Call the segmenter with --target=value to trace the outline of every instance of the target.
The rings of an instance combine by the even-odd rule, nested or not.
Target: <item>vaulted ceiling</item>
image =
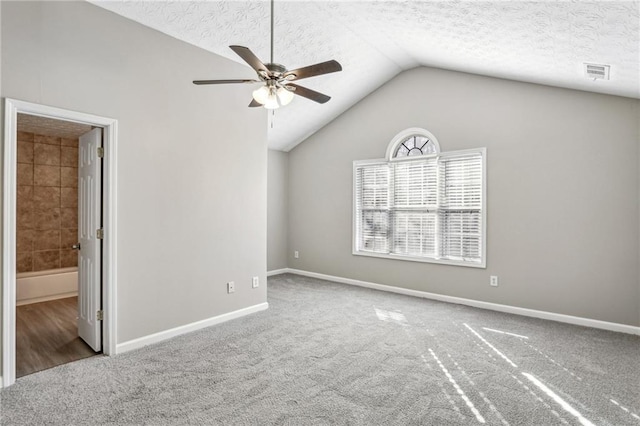
[[[311,1],[275,1],[275,62],[285,64],[290,69],[332,59],[338,60],[343,65],[343,72],[303,80],[302,85],[332,96],[332,100],[322,105],[297,96],[290,105],[276,110],[276,125],[268,130],[269,148],[288,151],[400,72],[418,66],[428,66],[521,81],[622,96],[640,98],[640,1]],[[245,63],[227,47],[233,44],[247,46],[266,63],[269,57],[269,0],[239,1],[116,1],[93,1],[97,5],[167,34],[233,60]],[[610,80],[595,80],[585,77],[584,62],[610,65]],[[255,73],[248,67],[245,75],[218,75],[214,69],[208,76],[194,75],[194,79],[255,78]]]

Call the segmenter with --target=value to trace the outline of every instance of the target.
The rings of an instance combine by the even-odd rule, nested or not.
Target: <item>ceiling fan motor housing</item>
[[[285,66],[281,64],[273,63],[266,63],[265,65],[266,67],[270,72],[273,78],[280,79],[287,70]]]

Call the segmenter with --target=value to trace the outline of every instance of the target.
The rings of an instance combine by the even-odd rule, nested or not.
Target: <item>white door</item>
[[[102,324],[98,317],[98,312],[101,308],[101,241],[97,233],[101,226],[101,211],[102,207],[101,186],[101,159],[98,155],[98,148],[102,146],[102,129],[94,129],[80,137],[79,149],[78,194],[79,198],[78,213],[78,234],[79,238],[78,271],[78,335],[96,352],[102,351]]]

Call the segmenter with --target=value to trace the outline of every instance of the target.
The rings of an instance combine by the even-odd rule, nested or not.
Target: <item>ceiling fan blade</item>
[[[269,71],[265,65],[255,56],[251,50],[243,46],[233,45],[229,47],[238,55],[257,72],[260,74],[262,72],[269,74]]]
[[[259,107],[263,106],[262,104],[258,102],[254,99],[252,99],[251,103],[247,106],[252,107]]]
[[[235,79],[233,80],[197,80],[193,81],[193,84],[199,85],[222,84],[246,83],[258,83],[261,81],[249,79]]]
[[[295,94],[309,99],[318,103],[324,104],[329,101],[331,97],[321,93],[315,91],[292,83],[288,83],[287,85],[296,88],[293,92]]]
[[[324,62],[320,63],[297,69],[289,71],[287,71],[284,75],[285,78],[289,76],[295,76],[294,80],[297,80],[340,71],[342,70],[341,64],[334,60]]]

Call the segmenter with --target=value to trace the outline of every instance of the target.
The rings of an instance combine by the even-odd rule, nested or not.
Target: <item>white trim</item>
[[[15,380],[15,336],[16,288],[15,284],[16,278],[15,264],[16,260],[15,248],[16,244],[16,212],[17,148],[17,117],[18,107],[7,99],[5,101],[3,179],[2,234],[3,238],[2,271],[2,364],[3,388],[13,384]]]
[[[15,253],[16,187],[17,114],[21,113],[87,124],[103,128],[103,143],[105,150],[104,166],[103,225],[105,234],[103,252],[103,309],[105,317],[103,324],[103,354],[108,355],[116,354],[116,320],[117,316],[116,307],[117,269],[116,260],[117,234],[116,221],[117,207],[116,203],[117,179],[117,120],[9,98],[5,98],[3,178],[2,231],[3,238],[2,271],[2,365],[0,372],[4,379],[2,386],[7,387],[15,382],[15,321],[16,293]]]
[[[157,343],[171,338],[225,322],[268,309],[268,304],[267,302],[255,305],[213,317],[163,331],[124,342],[117,345],[117,353],[119,354],[144,347],[145,346]]]
[[[269,271],[267,271],[267,277],[278,275],[285,273],[286,273],[290,270],[287,268],[284,268],[275,270]]]
[[[387,148],[386,156],[385,157],[387,161],[391,161],[394,159],[393,156],[397,146],[407,138],[413,136],[422,136],[426,137],[434,143],[436,150],[436,154],[440,154],[440,147],[439,143],[434,135],[425,129],[416,127],[408,128],[403,130],[394,136],[391,141]],[[424,158],[424,156],[416,156],[419,158]]]
[[[353,250],[352,254],[358,256],[372,257],[396,260],[438,264],[454,266],[459,266],[477,268],[486,269],[486,263],[470,263],[472,262],[444,259],[431,258],[425,257],[413,256],[401,254],[369,252]]]
[[[640,335],[640,327],[562,314],[519,307],[475,300],[420,291],[346,278],[288,268],[283,273],[289,273],[326,280],[378,290],[445,302],[470,306],[483,309],[560,322],[570,324],[630,334]]]
[[[103,165],[103,227],[104,231],[103,248],[103,311],[104,315],[103,326],[103,354],[108,355],[115,355],[117,352],[116,348],[117,336],[117,237],[117,195],[118,177],[117,173],[118,121],[109,119],[110,124],[103,126],[103,146],[104,150]]]

